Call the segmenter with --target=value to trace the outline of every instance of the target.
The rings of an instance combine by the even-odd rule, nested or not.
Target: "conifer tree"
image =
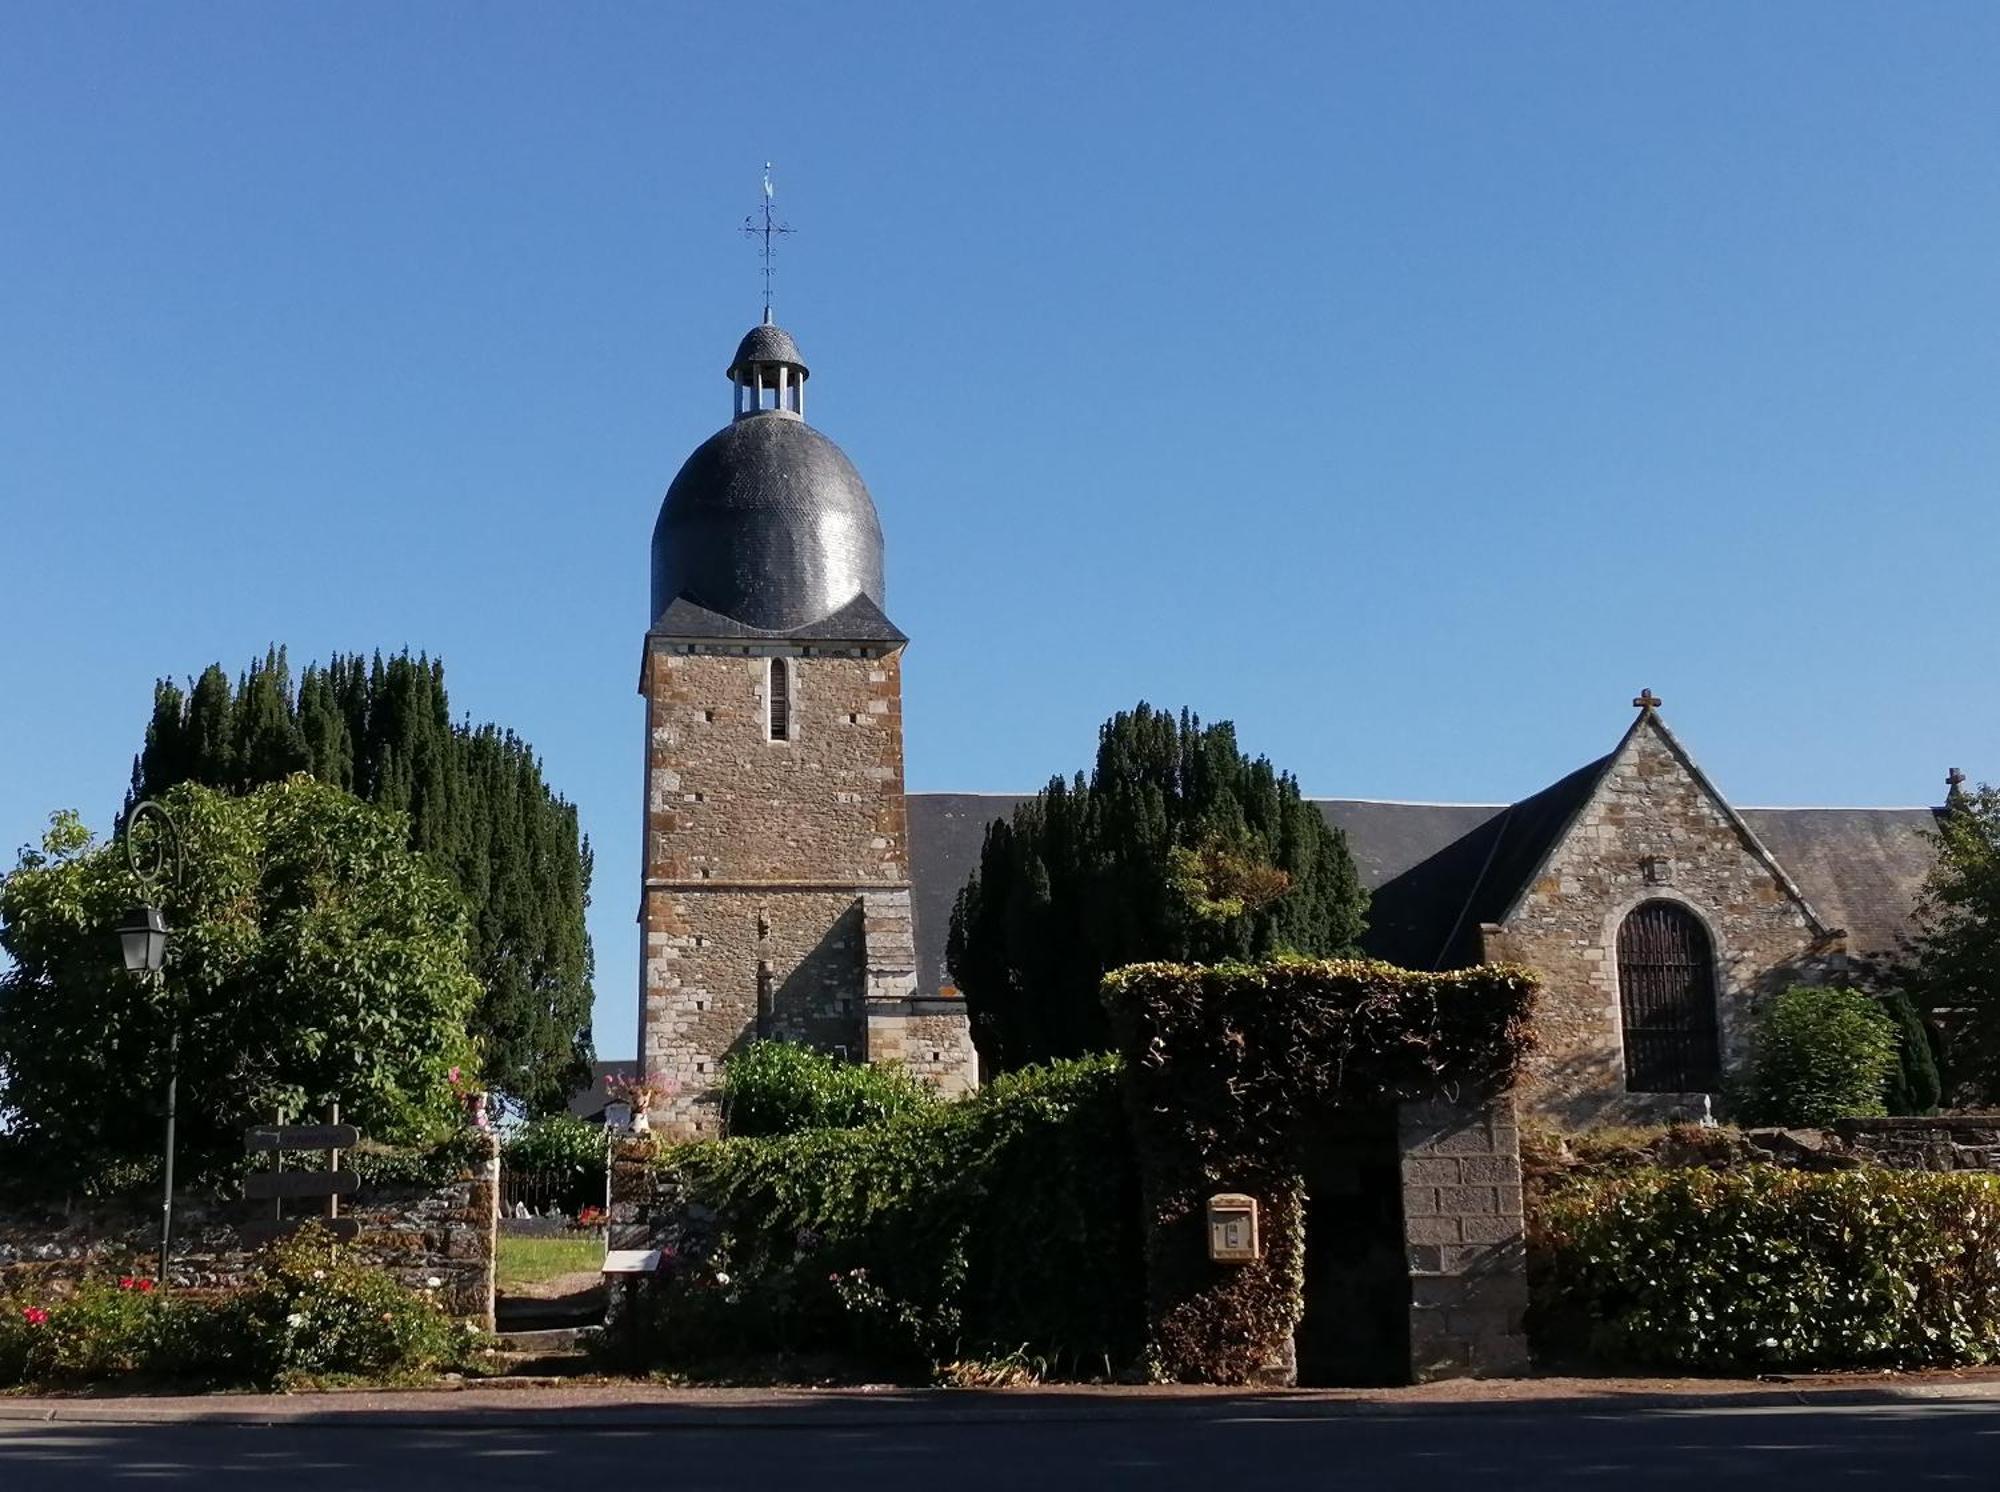
[[[470,1020],[488,1086],[521,1098],[538,1112],[554,1111],[587,1079],[591,1060],[592,953],[585,923],[593,858],[573,807],[548,787],[531,747],[510,731],[452,721],[442,662],[425,656],[339,655],[304,670],[294,691],[285,649],[274,647],[242,673],[234,687],[218,664],[204,670],[187,691],[161,679],[127,804],[188,781],[241,794],[300,772],[408,817],[411,845],[450,877],[468,906],[473,962],[483,992]]]
[[[1104,725],[1092,774],[1053,779],[1040,794],[988,828],[978,869],[959,894],[953,911],[946,959],[965,994],[984,1064],[1000,1070],[1105,1049],[1110,1040],[1097,989],[1104,972],[1124,964],[1157,959],[1207,962],[1292,951],[1315,955],[1351,953],[1363,928],[1366,897],[1343,837],[1268,759],[1245,757],[1228,722],[1204,727],[1190,711],[1175,716],[1142,703]]]

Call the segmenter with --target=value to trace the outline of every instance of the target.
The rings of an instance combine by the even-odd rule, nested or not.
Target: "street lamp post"
[[[182,865],[178,826],[162,806],[149,800],[134,804],[120,829],[129,863],[143,900],[128,912],[117,928],[126,972],[152,983],[156,994],[164,995],[164,973],[170,929],[155,900],[162,882],[177,882]],[[180,1024],[179,1013],[170,1003],[169,1071],[166,1095],[164,1182],[158,1283],[163,1290],[167,1287],[172,1230]],[[142,825],[150,826],[152,833],[142,836],[133,832]]]

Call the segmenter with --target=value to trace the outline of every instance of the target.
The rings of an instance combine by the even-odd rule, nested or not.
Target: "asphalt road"
[[[744,1488],[934,1492],[1174,1489],[1339,1488],[1480,1492],[1571,1488],[1802,1489],[1931,1486],[2000,1490],[2000,1403],[1909,1403],[1852,1407],[1793,1405],[1622,1409],[1486,1407],[1477,1411],[1237,1404],[1182,1406],[1157,1414],[1047,1423],[878,1422],[856,1425],[593,1426],[370,1421],[277,1425],[0,1423],[0,1492],[111,1487],[265,1488],[275,1492],[476,1488],[577,1492],[615,1486],[674,1492]]]

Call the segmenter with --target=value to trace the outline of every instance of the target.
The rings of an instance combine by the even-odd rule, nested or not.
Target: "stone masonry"
[[[961,1002],[917,999],[907,864],[899,647],[881,644],[706,643],[649,636],[640,686],[648,704],[640,1051],[645,1073],[672,1090],[654,1118],[674,1138],[716,1134],[721,1063],[733,1050],[758,1037],[792,1040],[857,1060],[901,1060],[951,1090],[968,1085],[973,1070],[968,1027]],[[784,739],[771,739],[769,679],[775,657],[789,669],[789,726]]]
[[[1754,1009],[1760,999],[1793,983],[1824,981],[1845,962],[1841,936],[1823,926],[1794,884],[1696,768],[1654,712],[1646,710],[1626,737],[1574,821],[1504,921],[1482,927],[1485,961],[1526,964],[1545,985],[1536,1013],[1537,1047],[1528,1062],[1521,1090],[1523,1108],[1570,1126],[1699,1116],[1704,1096],[1626,1091],[1617,954],[1619,926],[1634,908],[1654,899],[1678,902],[1692,911],[1707,930],[1714,949],[1718,1027],[1725,1078],[1746,1060]]]
[[[413,1289],[434,1289],[448,1312],[492,1328],[494,1319],[499,1175],[498,1147],[488,1137],[483,1154],[456,1178],[435,1186],[365,1181],[359,1194],[344,1201],[342,1211],[362,1229],[348,1256],[388,1272]],[[17,1205],[0,1215],[0,1292],[31,1298],[60,1290],[86,1278],[136,1273],[150,1277],[157,1266],[160,1223],[157,1202],[137,1202],[63,1211]],[[240,1229],[253,1204],[188,1195],[175,1198],[175,1234],[169,1279],[175,1289],[221,1290],[239,1287],[251,1279],[258,1253],[244,1243]]]
[[[1511,1095],[1482,1107],[1436,1102],[1401,1106],[1398,1121],[1402,1163],[1404,1228],[1409,1260],[1411,1373],[1415,1382],[1455,1376],[1509,1376],[1525,1372],[1529,1363],[1524,1321],[1528,1300],[1525,1266],[1523,1189],[1516,1115]]]

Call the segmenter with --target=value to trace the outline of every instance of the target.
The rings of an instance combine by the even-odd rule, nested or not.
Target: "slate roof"
[[[876,510],[860,475],[835,443],[791,413],[769,410],[736,419],[689,455],[664,497],[651,544],[651,621],[657,621],[679,597],[751,628],[782,632],[821,620],[862,594],[884,608],[883,538]]]
[[[1791,874],[1826,924],[1846,930],[1849,952],[1866,958],[1894,952],[1908,929],[1923,880],[1936,859],[1934,849],[1921,835],[1935,829],[1941,810],[1925,808],[1747,808],[1739,813],[1776,860]]]
[[[1448,967],[1476,956],[1478,924],[1498,919],[1582,803],[1611,759],[1607,755],[1515,805],[1452,805],[1316,799],[1329,824],[1343,831],[1363,881],[1373,894],[1366,950],[1411,968]],[[1850,950],[1862,956],[1893,948],[1908,921],[1933,853],[1919,833],[1935,824],[1934,809],[1765,808],[1740,810],[1741,817],[1828,924],[1848,930]],[[952,903],[976,864],[987,823],[1008,814],[1029,795],[910,794],[908,803],[919,990],[932,991],[945,981],[944,948]]]
[[[809,376],[809,370],[804,363],[796,343],[789,333],[774,325],[764,324],[752,328],[740,342],[726,375],[735,380],[741,370],[753,364],[785,363],[795,368],[801,382]]]
[[[701,606],[683,597],[677,597],[653,624],[651,635],[672,639],[693,640],[755,640],[869,642],[905,643],[908,639],[864,593],[830,615],[800,627],[773,629],[752,627]]]

